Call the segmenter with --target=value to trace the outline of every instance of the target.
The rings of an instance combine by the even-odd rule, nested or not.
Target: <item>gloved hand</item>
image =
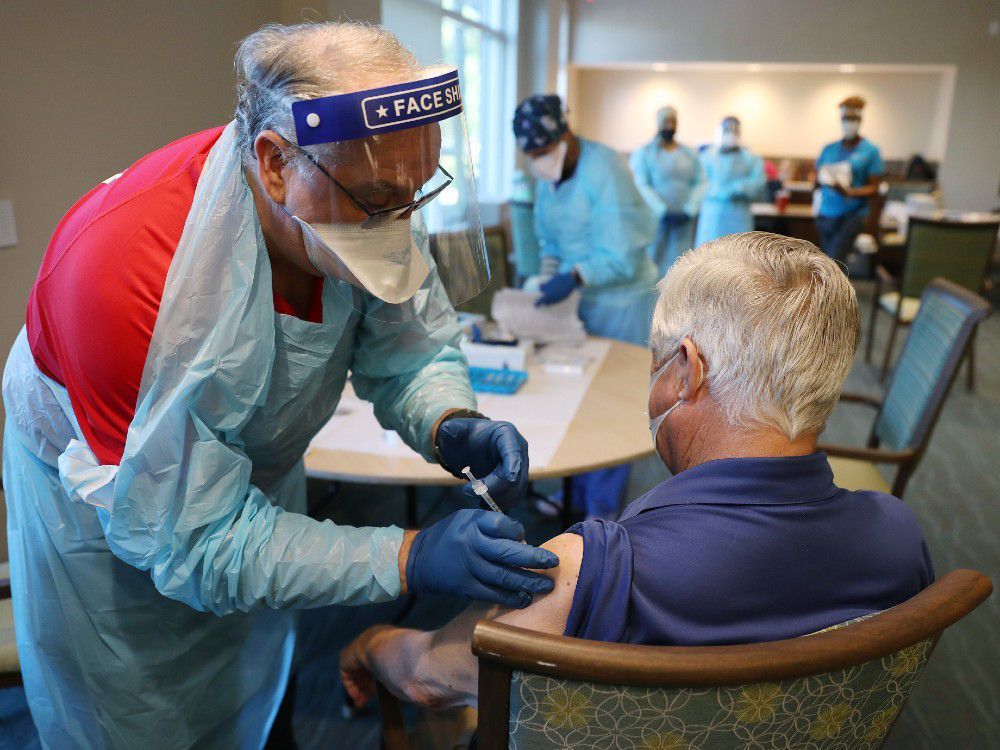
[[[558,303],[566,298],[579,285],[579,279],[574,271],[561,273],[554,276],[542,284],[540,288],[542,295],[535,303],[536,307]]]
[[[469,466],[473,474],[485,482],[491,497],[502,507],[509,507],[524,498],[527,494],[528,476],[528,447],[526,441],[511,423],[482,419],[456,417],[442,422],[438,428],[436,441],[442,464],[456,477],[463,478],[461,471],[465,466]],[[463,491],[467,498],[478,505],[478,500],[469,483]]]
[[[522,543],[524,529],[520,523],[502,514],[482,510],[464,509],[455,512],[427,529],[419,532],[413,542],[406,564],[406,580],[409,591],[444,594],[500,604],[507,607],[522,608],[531,603],[534,594],[551,592],[554,582],[544,575],[521,568],[547,569],[558,566],[560,560],[554,553]]]

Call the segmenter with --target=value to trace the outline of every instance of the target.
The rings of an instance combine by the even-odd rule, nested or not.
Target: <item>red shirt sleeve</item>
[[[197,183],[207,155],[223,130],[216,128],[181,139],[141,159],[119,176],[96,187],[76,203],[60,222],[47,249],[28,303],[27,324],[29,343],[37,365],[49,377],[66,387],[84,438],[103,464],[119,464],[136,405],[141,378],[168,270],[189,213]]]

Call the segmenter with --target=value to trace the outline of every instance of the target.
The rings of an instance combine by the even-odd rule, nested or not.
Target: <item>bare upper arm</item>
[[[564,533],[541,545],[545,549],[552,551],[560,558],[560,564],[556,568],[543,572],[554,580],[554,588],[550,593],[542,596],[536,596],[532,604],[522,610],[496,610],[489,619],[515,626],[542,632],[562,635],[564,631],[576,589],[583,556],[583,538],[576,534]]]

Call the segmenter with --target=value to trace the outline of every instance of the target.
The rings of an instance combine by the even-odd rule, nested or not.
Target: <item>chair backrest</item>
[[[990,313],[989,303],[981,297],[949,281],[938,278],[925,287],[918,313],[915,317],[887,388],[884,400],[874,425],[874,434],[882,445],[893,450],[913,449],[921,450],[925,444],[957,372],[976,325]]]
[[[1000,225],[997,221],[983,222],[958,222],[913,216],[909,219],[906,251],[901,284],[902,296],[919,297],[927,283],[935,277],[944,277],[974,292],[980,292],[996,242]]]
[[[936,188],[936,183],[932,180],[895,180],[888,182],[888,191],[885,199],[892,201],[905,201],[908,195],[916,193],[922,194],[926,194],[934,192]]]
[[[763,748],[815,747],[879,748],[907,699],[942,631],[980,605],[993,589],[988,577],[973,570],[952,572],[907,602],[864,620],[802,638],[740,646],[664,647],[603,643],[541,634],[490,622],[478,623],[472,643],[480,663],[479,714],[479,750],[548,750],[552,748],[650,748],[663,750],[696,747],[706,750],[748,746]]]
[[[513,251],[515,270],[518,276],[522,278],[538,274],[540,269],[540,251],[537,237],[534,230],[533,203],[518,201],[510,201],[509,206],[512,247]]]
[[[497,290],[510,286],[507,256],[507,239],[506,232],[502,226],[484,227],[484,237],[490,269],[490,281],[484,290],[464,303],[456,307],[457,311],[482,314],[489,316],[493,297]]]

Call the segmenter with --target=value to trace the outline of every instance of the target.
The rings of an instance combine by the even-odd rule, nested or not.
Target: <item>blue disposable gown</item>
[[[753,230],[753,218],[750,205],[761,193],[765,185],[763,160],[743,147],[725,153],[717,147],[710,147],[701,153],[701,162],[707,181],[704,199],[701,205],[695,244],[699,245],[707,241],[729,234]]]
[[[7,414],[2,471],[7,492],[11,574],[19,652],[29,704],[44,745],[56,748],[261,748],[285,689],[295,639],[295,608],[383,601],[398,597],[400,528],[348,528],[306,517],[303,452],[334,410],[349,372],[358,395],[373,400],[379,420],[429,459],[431,426],[446,408],[475,406],[463,357],[456,347],[459,329],[439,282],[422,296],[423,316],[407,324],[381,324],[356,312],[328,279],[324,287],[322,324],[274,313],[269,260],[230,123],[209,156],[169,272],[120,466],[101,465],[86,443],[64,388],[38,370],[22,330],[4,371],[3,392]]]
[[[539,183],[536,188],[534,216],[541,257],[554,259],[559,272],[577,269],[585,284],[580,305],[580,314],[588,333],[642,345],[646,345],[655,298],[656,269],[646,254],[646,248],[653,238],[655,221],[637,190],[627,167],[616,152],[603,145],[580,138],[580,155],[573,175],[557,186],[551,183]]]
[[[663,149],[660,136],[633,152],[629,162],[637,188],[659,222],[655,239],[648,250],[662,277],[679,256],[694,246],[695,221],[705,188],[704,175],[697,152],[689,147],[679,144],[672,150]]]

